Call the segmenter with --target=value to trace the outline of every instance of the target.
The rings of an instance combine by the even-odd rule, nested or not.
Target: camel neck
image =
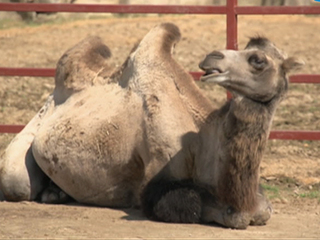
[[[226,120],[223,125],[223,131],[225,139],[224,153],[227,157],[225,167],[218,184],[219,197],[222,198],[222,201],[233,207],[237,211],[253,211],[256,207],[259,176],[259,170],[263,152],[265,148],[269,134],[272,119],[274,110],[270,109],[272,105],[265,105],[254,102],[248,99],[242,99],[241,101],[231,100],[228,113],[227,111]]]

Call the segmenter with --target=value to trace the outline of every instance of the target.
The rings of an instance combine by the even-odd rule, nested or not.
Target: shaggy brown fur
[[[231,51],[223,51],[214,59],[209,55],[200,65],[209,75],[213,69],[219,69],[223,78],[221,81],[220,74],[211,74],[212,81],[216,81],[222,86],[229,90],[234,94],[234,98],[218,111],[213,113],[210,117],[211,121],[207,126],[200,130],[200,138],[202,142],[207,141],[210,135],[215,138],[220,140],[218,142],[212,141],[208,146],[216,150],[217,159],[220,171],[216,186],[217,196],[219,201],[231,207],[237,212],[245,212],[254,213],[259,203],[257,199],[259,176],[259,169],[262,157],[270,131],[272,120],[276,109],[288,90],[288,80],[286,76],[286,72],[299,65],[299,61],[290,58],[286,59],[280,52],[268,39],[258,37],[250,39],[245,50],[238,53]],[[239,55],[239,61],[243,58],[243,62],[237,62],[238,65],[228,64],[228,58],[232,56],[233,61],[237,61],[237,54]],[[197,152],[206,151],[201,143]],[[247,76],[242,75],[246,68],[250,71]],[[210,81],[210,74],[209,77],[204,76],[204,81]],[[213,146],[218,144],[218,148]],[[291,67],[283,67],[287,65]]]
[[[283,65],[279,65],[276,86],[271,98],[267,102],[245,98],[241,100],[236,99],[227,104],[228,111],[224,113],[225,117],[225,121],[222,125],[226,140],[224,153],[226,153],[226,164],[223,169],[218,185],[218,194],[222,202],[231,206],[237,211],[242,211],[253,212],[257,206],[257,196],[259,176],[259,167],[269,134],[271,124],[276,108],[288,90],[288,82],[287,77],[282,73],[288,69],[283,70]],[[250,49],[255,48],[260,49],[270,56],[280,60],[285,60],[279,51],[267,38],[251,38],[245,49]],[[264,79],[260,79],[260,81],[269,81]],[[294,64],[290,63],[292,69]],[[287,64],[288,60],[283,63]]]
[[[222,127],[226,140],[224,148],[226,155],[226,165],[223,167],[221,175],[223,177],[219,180],[217,190],[220,197],[221,201],[231,206],[237,211],[245,211],[252,212],[255,210],[257,203],[256,199],[258,190],[259,172],[260,163],[262,158],[263,151],[264,151],[269,133],[273,110],[263,104],[260,104],[248,99],[244,99],[239,103],[232,102],[228,104],[229,109],[225,114],[226,118]]]

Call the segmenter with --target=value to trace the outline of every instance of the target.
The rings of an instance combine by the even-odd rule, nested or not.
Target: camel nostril
[[[224,54],[218,51],[214,51],[212,52],[206,56],[212,58],[219,60],[224,59],[225,55],[224,57]]]

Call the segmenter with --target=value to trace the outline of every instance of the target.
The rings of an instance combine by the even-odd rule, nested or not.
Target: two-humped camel
[[[173,24],[165,23],[154,27],[132,51],[125,63],[113,72],[105,62],[112,54],[98,37],[89,37],[66,52],[58,62],[55,81],[56,87],[44,106],[22,131],[15,137],[1,157],[0,168],[0,188],[5,198],[12,201],[35,200],[46,202],[63,202],[68,195],[80,203],[111,207],[141,206],[146,215],[152,219],[173,222],[216,222],[228,227],[245,228],[250,224],[265,224],[271,214],[271,207],[259,188],[259,167],[275,110],[287,90],[288,84],[286,72],[300,64],[293,58],[285,58],[270,41],[263,38],[252,38],[244,51],[217,51],[210,53],[199,66],[207,72],[201,79],[207,82],[215,82],[232,92],[235,97],[220,109],[216,110],[200,91],[191,77],[172,57],[173,46],[181,39],[179,29]]]

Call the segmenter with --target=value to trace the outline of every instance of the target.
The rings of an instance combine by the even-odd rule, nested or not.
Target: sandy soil
[[[0,239],[16,238],[66,238],[70,239],[89,238],[136,238],[140,239],[153,238],[231,238],[235,239],[282,238],[320,238],[320,143],[316,141],[289,141],[271,140],[269,144],[261,168],[262,183],[268,186],[267,193],[275,207],[275,214],[266,226],[258,227],[250,227],[244,231],[230,230],[214,225],[199,225],[167,224],[147,221],[137,209],[120,210],[74,205],[46,205],[28,202],[16,203],[0,202]],[[198,64],[205,54],[215,49],[225,48],[225,16],[160,16],[156,15],[145,17],[141,16],[129,17],[122,15],[98,19],[93,16],[89,18],[73,20],[62,20],[61,16],[44,24],[23,25],[19,27],[4,28],[0,30],[0,65],[14,67],[54,67],[58,59],[64,51],[88,35],[100,35],[112,50],[115,67],[124,60],[134,43],[139,39],[156,23],[167,21],[173,22],[179,26],[183,37],[175,52],[176,60],[190,71],[198,71]],[[239,47],[243,48],[249,36],[259,34],[267,36],[290,55],[301,57],[306,63],[306,67],[298,73],[320,73],[320,61],[318,35],[320,23],[320,17],[292,16],[247,16],[239,18]],[[54,86],[52,78],[0,77],[0,123],[26,124],[42,105]],[[291,84],[290,93],[277,112],[273,126],[274,129],[295,129],[320,130],[320,85]],[[220,104],[225,100],[225,93],[220,87],[199,84],[207,96],[213,101]],[[3,151],[14,135],[10,134],[0,134],[0,151]],[[80,18],[72,14],[71,18]]]
[[[119,239],[123,238],[138,239],[153,239],[157,238],[180,239],[289,239],[311,238],[318,239],[320,232],[319,228],[320,224],[320,209],[319,205],[310,206],[310,211],[293,208],[279,212],[279,208],[284,208],[280,204],[276,204],[277,212],[266,226],[252,226],[245,230],[238,230],[226,229],[216,225],[182,224],[173,224],[154,222],[148,220],[143,217],[140,211],[135,209],[122,210],[118,210],[103,208],[66,205],[47,205],[30,202],[12,203],[2,202],[0,205],[0,239],[6,239],[10,238],[15,239],[21,238],[36,239],[52,238],[61,239],[80,239],[84,238],[89,239]]]

